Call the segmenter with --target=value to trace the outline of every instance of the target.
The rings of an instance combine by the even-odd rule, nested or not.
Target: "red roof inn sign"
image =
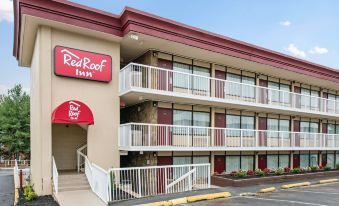
[[[110,82],[112,78],[112,61],[110,56],[86,51],[59,46],[56,46],[54,55],[55,65],[54,71],[56,75],[84,79],[93,80],[97,81]]]

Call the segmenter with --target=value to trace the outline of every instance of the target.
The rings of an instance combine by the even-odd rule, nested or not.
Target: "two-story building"
[[[90,161],[105,169],[122,167],[154,165],[173,165],[195,163],[211,163],[211,174],[244,169],[291,167],[306,167],[314,165],[335,167],[339,160],[339,71],[330,68],[186,25],[127,7],[118,16],[69,2],[36,0],[15,0],[15,17],[14,54],[20,66],[31,67],[31,179],[38,194],[50,194],[52,190],[52,155],[58,170],[76,170],[79,165],[77,150],[86,147],[86,155]]]

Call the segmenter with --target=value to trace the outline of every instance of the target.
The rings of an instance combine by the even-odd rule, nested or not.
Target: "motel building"
[[[63,181],[74,173],[85,176],[93,192],[105,202],[176,191],[178,182],[194,173],[194,183],[190,182],[189,186],[209,183],[211,175],[235,171],[271,168],[322,166],[328,165],[334,168],[339,159],[339,71],[330,68],[216,34],[128,7],[117,15],[65,1],[49,0],[14,0],[15,24],[13,53],[19,65],[30,69],[31,90],[31,180],[36,192],[41,195],[61,193]],[[154,184],[150,192],[146,182]],[[189,166],[179,165],[198,165],[194,170]],[[151,168],[147,172],[139,167]]]

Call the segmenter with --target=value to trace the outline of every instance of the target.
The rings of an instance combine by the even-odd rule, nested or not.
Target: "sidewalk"
[[[14,202],[14,184],[13,173],[13,169],[0,169],[0,205],[3,206],[13,206]]]
[[[202,190],[187,192],[173,194],[161,195],[157,196],[131,200],[123,201],[114,203],[114,205],[123,206],[127,206],[134,205],[143,204],[160,201],[164,201],[172,199],[184,197],[189,196],[205,194],[221,192],[230,192],[233,196],[237,196],[245,192],[256,192],[261,189],[264,188],[271,187],[275,187],[278,189],[283,185],[285,184],[305,181],[309,181],[309,182],[313,183],[326,178],[316,178],[312,179],[307,179],[295,181],[277,183],[269,184],[263,184],[241,187],[232,187],[214,188]],[[333,178],[339,178],[339,177],[330,177]]]
[[[90,190],[78,190],[76,191],[71,191],[59,192],[56,196],[56,198],[60,206],[75,206],[79,205],[84,206],[106,206],[106,204],[97,196]]]

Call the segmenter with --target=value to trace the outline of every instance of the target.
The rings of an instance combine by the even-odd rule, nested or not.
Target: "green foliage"
[[[283,175],[284,173],[284,168],[278,168],[275,170],[275,174],[278,175]]]
[[[0,97],[0,144],[7,146],[9,156],[13,156],[18,157],[20,153],[29,154],[30,148],[29,141],[30,143],[30,108],[29,104],[30,100],[29,96],[24,92],[21,85],[15,85],[14,89],[9,90],[7,95]]]
[[[24,196],[27,201],[31,201],[37,198],[38,197],[36,193],[35,193],[31,184],[29,183],[28,185],[24,187]]]
[[[314,172],[318,170],[320,168],[317,166],[311,166],[310,169],[313,173]]]
[[[255,171],[255,175],[258,176],[263,176],[266,174],[260,169],[256,169]]]
[[[329,171],[333,168],[330,166],[325,166],[324,169],[324,171]]]
[[[242,178],[246,177],[247,175],[247,171],[240,170],[236,172],[235,177]]]
[[[299,168],[293,168],[291,171],[291,172],[296,174],[301,173],[302,170]]]
[[[339,163],[336,164],[336,169],[339,170]]]

